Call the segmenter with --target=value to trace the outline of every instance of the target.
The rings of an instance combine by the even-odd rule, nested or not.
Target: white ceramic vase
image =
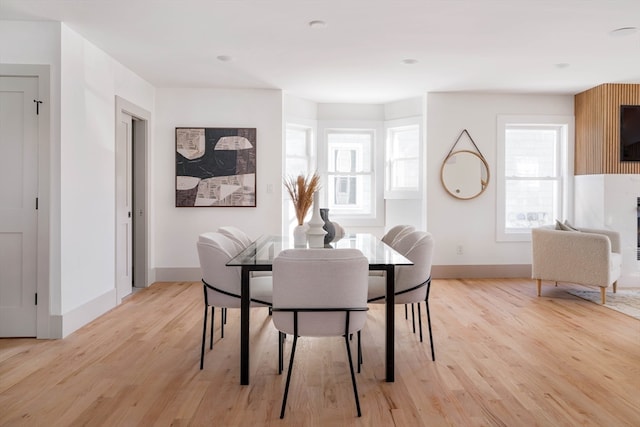
[[[297,225],[293,230],[293,234],[294,248],[307,248],[307,233],[308,225],[303,224],[301,225]]]
[[[324,237],[327,232],[323,228],[324,222],[320,214],[319,199],[319,194],[316,190],[313,197],[313,213],[311,218],[308,224],[307,236],[310,249],[311,248],[324,248]]]

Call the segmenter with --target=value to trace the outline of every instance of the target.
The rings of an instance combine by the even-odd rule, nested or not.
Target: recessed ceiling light
[[[327,24],[325,21],[319,20],[313,20],[308,23],[309,27],[313,28],[314,29],[319,29],[326,28]]]
[[[638,28],[636,27],[621,27],[623,28],[618,28],[613,30],[609,32],[609,35],[613,37],[623,37],[627,36],[632,35],[638,32]]]
[[[571,65],[568,63],[559,63],[555,64],[555,67],[559,69],[564,69],[569,67]]]
[[[407,65],[412,65],[417,63],[418,61],[417,59],[409,58],[405,59],[403,59],[402,62],[403,63]]]
[[[216,59],[222,62],[229,62],[233,60],[233,57],[228,55],[220,55],[216,57]]]

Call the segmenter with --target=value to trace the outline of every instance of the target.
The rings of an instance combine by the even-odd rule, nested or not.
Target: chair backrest
[[[358,249],[291,249],[282,251],[273,261],[273,322],[278,330],[293,335],[293,314],[289,312],[277,312],[277,308],[367,308],[368,261]],[[339,336],[345,334],[345,312],[327,312],[299,313],[298,336]],[[363,328],[366,318],[366,311],[350,312],[349,325],[349,332],[354,332]]]
[[[395,270],[395,281],[396,303],[402,304],[405,303],[425,301],[427,288],[423,286],[413,291],[403,293],[401,292],[415,287],[427,281],[431,274],[431,270],[434,247],[434,241],[430,233],[422,231],[415,231],[411,233],[411,239],[416,241],[403,255],[413,262],[415,265],[407,266],[398,266]]]
[[[242,250],[249,246],[253,242],[246,233],[238,228],[233,226],[223,226],[219,227],[218,231],[227,237],[231,240],[239,244]]]
[[[393,238],[390,244],[394,249],[396,245],[405,237],[409,234],[415,231],[415,227],[408,225],[407,225]]]
[[[233,242],[225,236],[220,233],[214,232],[200,234],[197,244],[199,258],[202,275],[202,279],[211,286],[234,295],[240,295],[240,289],[241,279],[240,268],[234,267],[227,267],[226,263],[234,256],[235,246]],[[208,304],[223,307],[240,307],[240,299],[236,297],[230,296],[217,292],[208,292]]]
[[[409,250],[414,246],[419,239],[423,237],[423,232],[412,230],[406,233],[404,231],[394,239],[392,246],[395,250],[405,256]]]
[[[393,240],[396,236],[398,234],[404,229],[411,226],[407,225],[396,225],[387,231],[381,240],[385,243],[389,245],[391,245],[391,244]]]

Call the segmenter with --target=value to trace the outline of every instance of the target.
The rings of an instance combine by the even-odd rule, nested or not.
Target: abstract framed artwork
[[[256,207],[256,128],[231,128],[177,127],[175,131],[176,147],[176,207]]]

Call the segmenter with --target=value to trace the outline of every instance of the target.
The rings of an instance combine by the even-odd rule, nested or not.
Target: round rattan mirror
[[[466,150],[451,152],[444,161],[441,168],[441,180],[444,188],[449,194],[458,199],[467,200],[477,197],[485,191],[489,183],[490,173],[488,165],[486,161],[479,153]]]

